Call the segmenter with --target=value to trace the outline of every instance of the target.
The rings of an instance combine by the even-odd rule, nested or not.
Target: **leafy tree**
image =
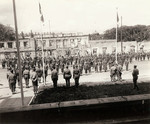
[[[118,41],[121,41],[121,29],[122,31],[122,40],[125,41],[137,41],[150,40],[150,26],[140,25],[136,25],[134,26],[122,26],[122,29],[120,26],[118,29]],[[115,39],[116,37],[116,28],[111,28],[113,29],[106,30],[104,34],[104,39]]]
[[[3,25],[4,24],[0,24],[0,41],[4,41],[11,40],[9,41],[15,40],[15,33],[12,27]]]

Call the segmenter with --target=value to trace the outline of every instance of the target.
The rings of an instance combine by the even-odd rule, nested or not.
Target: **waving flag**
[[[117,22],[119,22],[119,18],[118,13],[117,11]]]
[[[40,18],[41,22],[44,22],[44,17],[42,13],[41,6],[40,2],[39,4],[39,8]]]

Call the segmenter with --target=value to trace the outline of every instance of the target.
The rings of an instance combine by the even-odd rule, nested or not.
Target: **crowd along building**
[[[116,52],[116,47],[118,53],[121,53],[121,42],[117,42],[117,46],[116,44],[116,40],[111,40],[99,39],[99,40],[91,38],[92,36],[90,35],[78,33],[66,33],[68,34],[60,33],[56,33],[58,34],[53,33],[49,34],[50,33],[45,33],[41,36],[40,34],[28,35],[22,38],[21,35],[19,39],[21,56],[23,58],[27,55],[29,55],[33,57],[36,56],[42,56],[42,44],[45,57],[46,56],[55,56],[55,57],[59,56],[78,55],[82,56],[94,54],[99,55],[97,54],[111,53],[109,54]],[[125,41],[127,42],[123,42],[122,48],[124,53],[125,52],[149,52],[150,50],[150,41],[144,41],[140,42],[134,41]],[[0,41],[0,60],[1,60],[7,57],[12,57],[16,56],[17,51],[16,46],[16,41]]]

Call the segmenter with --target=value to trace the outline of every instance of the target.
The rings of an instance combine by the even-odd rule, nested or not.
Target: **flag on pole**
[[[118,13],[117,11],[117,22],[119,22],[119,18]]]
[[[41,22],[45,23],[44,22],[44,17],[42,13],[41,6],[40,2],[39,4],[39,8],[40,18]]]

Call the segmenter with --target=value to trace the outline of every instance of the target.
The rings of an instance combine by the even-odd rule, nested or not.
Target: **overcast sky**
[[[96,31],[101,33],[107,29],[112,28],[116,26],[116,7],[118,7],[118,11],[119,19],[122,15],[123,19],[123,25],[138,25],[136,24],[150,25],[150,0],[16,0],[16,5],[18,24],[18,29],[19,31],[30,32],[31,29],[33,32],[37,32],[41,31],[39,8],[38,2],[42,3],[41,4],[42,12],[44,16],[45,23],[43,29],[43,31],[49,32],[49,28],[51,32],[75,32],[92,33]],[[14,22],[13,11],[12,0],[0,0],[0,23],[14,27]],[[49,21],[50,23],[50,29],[49,26]]]

